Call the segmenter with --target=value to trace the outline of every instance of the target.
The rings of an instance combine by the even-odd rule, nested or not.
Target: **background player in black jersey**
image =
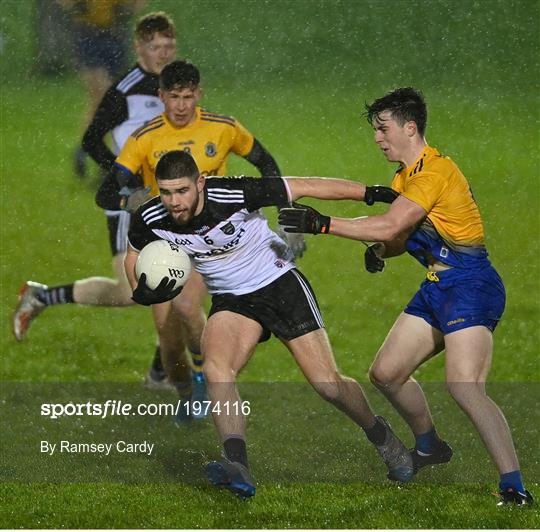
[[[161,113],[164,107],[158,95],[159,75],[164,67],[173,60],[176,53],[176,30],[172,20],[165,12],[154,12],[141,17],[135,26],[134,41],[137,63],[107,90],[82,140],[84,151],[91,156],[105,173],[109,173],[118,153],[132,132]],[[21,288],[19,304],[13,317],[13,331],[18,341],[23,340],[33,319],[49,305],[73,303],[102,306],[124,306],[133,304],[123,265],[126,250],[130,213],[119,209],[105,211],[109,233],[110,246],[113,257],[113,268],[117,278],[93,277],[79,280],[66,285],[51,287],[29,281]],[[153,370],[150,375],[150,381],[154,386],[165,381],[158,348],[154,360]],[[109,133],[111,137],[112,150],[104,140]]]
[[[308,380],[319,394],[345,413],[363,429],[387,465],[390,479],[406,481],[413,477],[412,460],[407,450],[383,418],[374,415],[358,382],[340,374],[336,366],[316,299],[307,279],[296,269],[291,252],[282,253],[284,242],[268,226],[267,221],[258,210],[263,206],[280,205],[308,195],[322,199],[363,199],[367,188],[361,184],[339,180],[284,178],[204,178],[190,154],[183,151],[170,151],[157,163],[156,174],[160,195],[144,204],[134,216],[129,233],[129,245],[125,263],[127,275],[134,290],[133,299],[140,304],[151,305],[176,297],[180,289],[169,291],[166,285],[168,277],[153,291],[146,285],[144,275],[136,280],[135,265],[139,251],[152,240],[164,239],[174,243],[189,254],[212,295],[212,306],[204,333],[205,372],[212,405],[224,408],[220,415],[213,409],[214,421],[224,446],[225,459],[208,464],[207,474],[213,484],[226,487],[244,498],[254,495],[255,487],[249,471],[245,439],[245,415],[231,407],[225,411],[225,405],[241,404],[235,383],[237,374],[249,360],[259,342],[268,339],[272,332],[285,344]]]

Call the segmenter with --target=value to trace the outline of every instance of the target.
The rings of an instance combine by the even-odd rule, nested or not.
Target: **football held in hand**
[[[155,289],[164,277],[175,280],[175,284],[174,289],[185,285],[191,271],[191,262],[188,255],[181,249],[173,243],[163,240],[159,240],[150,243],[143,248],[140,253],[136,263],[136,274],[138,279],[142,273],[146,274],[146,283],[150,289]]]

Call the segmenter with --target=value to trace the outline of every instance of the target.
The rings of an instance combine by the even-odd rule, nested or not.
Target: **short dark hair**
[[[194,181],[199,177],[200,173],[195,161],[189,152],[179,150],[176,150],[165,153],[158,161],[155,172],[156,180],[170,180],[188,177]]]
[[[196,66],[186,61],[177,60],[164,67],[160,75],[160,88],[164,91],[169,91],[174,89],[195,88],[200,84],[200,73]]]
[[[137,40],[145,41],[147,42],[152,40],[157,33],[169,38],[175,38],[176,31],[174,22],[165,12],[161,11],[148,13],[138,20],[135,27],[135,36]]]
[[[402,125],[409,121],[414,121],[421,136],[425,133],[427,122],[427,107],[422,93],[418,90],[412,87],[398,88],[377,99],[371,104],[365,104],[367,121],[372,125],[374,120],[379,118],[380,114],[385,111],[391,112],[392,118]]]

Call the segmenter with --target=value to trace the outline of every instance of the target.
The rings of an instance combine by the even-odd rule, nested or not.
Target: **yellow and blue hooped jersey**
[[[413,232],[409,237],[406,244],[406,250],[422,264],[427,267],[433,259],[453,267],[472,268],[489,264],[488,254],[484,244],[484,230],[479,210],[467,181],[456,164],[448,157],[441,155],[437,149],[426,146],[417,160],[411,166],[397,170],[392,183],[392,188],[408,199],[420,205],[427,213],[427,217]]]

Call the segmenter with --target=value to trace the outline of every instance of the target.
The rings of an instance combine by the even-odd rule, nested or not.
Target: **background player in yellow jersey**
[[[412,375],[419,366],[444,349],[447,387],[453,398],[473,422],[500,474],[500,504],[510,503],[524,505],[533,503],[532,495],[524,488],[510,431],[504,416],[496,404],[486,394],[485,384],[491,364],[493,345],[492,334],[504,310],[505,292],[502,281],[488,259],[481,218],[467,181],[455,163],[427,144],[424,136],[427,120],[427,108],[421,93],[413,88],[396,89],[367,106],[367,116],[375,131],[375,140],[387,159],[400,164],[391,186],[399,195],[385,214],[349,219],[324,216],[308,206],[282,210],[279,221],[291,232],[328,233],[352,239],[379,242],[366,250],[366,266],[369,271],[382,271],[385,258],[408,252],[427,268],[427,278],[394,324],[378,353],[369,373],[372,381],[388,398],[412,429],[417,443],[411,453],[416,472],[423,466],[450,461],[452,454],[450,446],[438,437],[423,391]]]
[[[125,208],[132,211],[148,198],[158,194],[155,178],[155,169],[158,161],[165,153],[179,149],[189,152],[194,158],[203,175],[225,175],[228,154],[234,153],[250,161],[264,176],[280,176],[280,170],[273,157],[249,131],[233,118],[204,110],[198,104],[202,96],[199,71],[192,63],[176,60],[165,67],[160,76],[160,97],[166,109],[163,113],[134,132],[127,141],[115,162],[115,169],[104,182],[97,195],[97,202],[102,208],[109,209]],[[185,361],[178,365],[178,359],[183,360],[180,331],[184,332],[184,338],[192,353],[200,354],[200,340],[205,321],[202,305],[206,293],[201,276],[194,272],[181,293],[174,301],[152,306],[155,322],[160,338],[161,356],[168,374],[174,373],[181,382],[188,382],[186,372],[189,368]],[[295,241],[296,255],[303,250],[303,240]]]

